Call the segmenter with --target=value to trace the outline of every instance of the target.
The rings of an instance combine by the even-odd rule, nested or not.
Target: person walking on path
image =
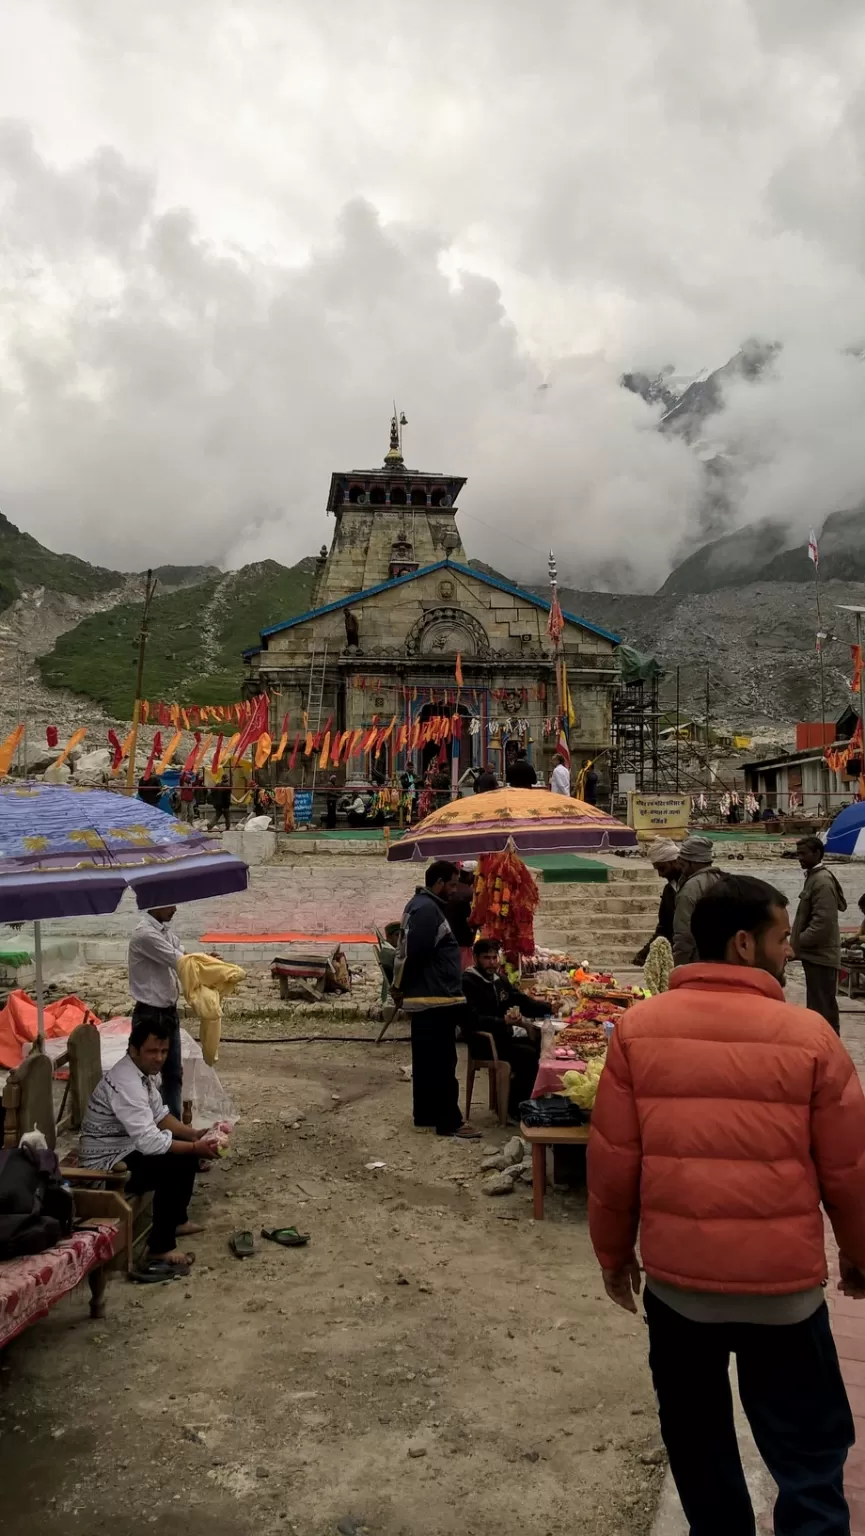
[[[170,1114],[180,1121],[182,1114],[182,1086],[183,1076],[179,1018],[177,1007],[180,989],[177,966],[184,948],[169,926],[176,911],[174,905],[153,909],[142,915],[131,935],[128,950],[129,989],[134,1001],[132,1024],[150,1023],[168,1028],[168,1050],[162,1070],[161,1096]]]
[[[763,881],[744,876],[721,877],[697,904],[691,921],[700,961],[673,973],[669,992],[638,1004],[617,1023],[600,1080],[588,1149],[589,1229],[609,1299],[633,1313],[642,1281],[636,1253],[638,1231],[645,1274],[649,1353],[662,1433],[691,1536],[754,1536],[755,1522],[737,1445],[729,1376],[730,1355],[736,1356],[740,1398],[761,1454],[778,1487],[774,1530],[797,1536],[850,1536],[842,1473],[855,1432],[823,1295],[827,1272],[822,1202],[838,1242],[841,1292],[865,1300],[865,1101],[855,1068],[840,1040],[816,1013],[784,1002],[784,968],[791,955],[787,897]]]
[[[411,1018],[413,1117],[416,1128],[434,1128],[439,1135],[476,1140],[480,1134],[464,1123],[460,1110],[457,1078],[456,1027],[465,1015],[460,948],[448,922],[446,909],[460,881],[457,865],[442,860],[433,862],[426,871],[424,888],[418,888],[403,912],[395,959],[391,997]]]
[[[674,911],[672,943],[674,966],[691,964],[697,957],[696,944],[691,932],[691,920],[696,904],[723,874],[713,866],[714,849],[710,839],[700,835],[691,835],[681,843],[679,858],[681,873],[678,884]]]
[[[835,1032],[840,1034],[840,1020],[837,996],[837,986],[841,955],[839,913],[846,911],[847,903],[838,880],[824,864],[824,846],[819,838],[813,835],[802,838],[797,844],[797,858],[807,876],[800,896],[791,941],[795,957],[801,961],[805,976],[807,1006],[825,1018]]]
[[[570,797],[571,791],[570,772],[561,755],[556,754],[553,759],[553,767],[550,782],[550,791],[555,794]]]
[[[208,830],[214,830],[220,821],[224,820],[226,832],[231,830],[231,783],[230,774],[225,772],[219,783],[213,786],[210,793],[210,798],[213,815],[209,824]]]
[[[179,793],[179,815],[181,820],[193,824],[195,811],[195,783],[194,776],[190,773],[185,772],[181,774]]]

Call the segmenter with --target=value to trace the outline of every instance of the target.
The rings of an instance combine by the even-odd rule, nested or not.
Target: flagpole
[[[126,795],[133,795],[135,788],[136,757],[141,713],[141,701],[145,653],[148,636],[148,617],[157,583],[153,577],[152,570],[148,570],[146,574],[142,617],[138,640],[138,651],[135,696],[133,706],[131,737],[126,775],[125,791]]]
[[[565,666],[561,642],[564,625],[558,598],[557,581],[557,565],[553,551],[549,550],[548,568],[551,591],[550,610],[548,630],[553,643],[557,699],[557,716],[556,749],[566,759],[569,775],[571,770],[571,762],[569,724],[564,715],[565,680],[564,675]],[[566,749],[562,752],[563,743]]]
[[[826,636],[824,631],[821,610],[819,582],[819,550],[815,533],[811,531],[809,542],[809,557],[812,561],[814,567],[815,595],[818,629],[817,638],[817,649],[820,667],[821,728],[821,751],[826,745],[825,737],[826,731],[825,680],[823,646]]]

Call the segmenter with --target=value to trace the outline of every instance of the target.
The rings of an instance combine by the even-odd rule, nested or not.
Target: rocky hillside
[[[779,549],[771,536],[756,535],[748,545],[741,536],[715,541],[690,558],[655,596],[562,589],[562,606],[620,634],[632,644],[657,655],[668,674],[661,693],[665,706],[673,707],[677,664],[683,712],[703,715],[708,669],[712,718],[746,732],[777,726],[789,731],[795,719],[820,717],[820,690],[812,573],[804,552]],[[34,738],[44,739],[44,725],[103,727],[130,718],[143,584],[141,577],[100,570],[70,556],[56,555],[0,519],[0,552],[5,548],[4,591],[16,593],[0,616],[0,730],[4,735],[26,710]],[[241,651],[255,641],[259,629],[308,607],[315,561],[308,558],[289,568],[270,561],[225,574],[210,568],[165,568],[152,610],[144,689],[147,697],[189,697],[201,702],[227,702],[237,697],[242,676]],[[824,653],[827,715],[836,715],[848,701],[850,619],[836,609],[843,602],[865,602],[865,515],[864,511],[829,518],[821,542],[824,624],[831,634]],[[805,558],[805,580],[790,579],[790,563],[794,556]],[[862,563],[851,562],[851,552],[862,535]]]
[[[0,613],[26,593],[42,588],[85,601],[124,590],[129,583],[135,581],[134,576],[93,566],[75,556],[55,553],[18,528],[0,512]],[[164,566],[155,573],[166,587],[177,588],[200,582],[217,573],[213,567]]]
[[[760,582],[804,583],[813,589],[814,569],[808,555],[806,542],[801,536],[791,548],[789,531],[773,523],[762,523],[732,533],[703,545],[672,571],[660,590],[660,595],[683,595],[708,592]],[[818,532],[821,580],[865,580],[865,507],[865,502],[857,508],[830,515]]]
[[[143,693],[150,698],[192,699],[200,703],[229,703],[238,697],[242,677],[241,652],[256,641],[261,628],[302,611],[308,604],[315,562],[311,558],[289,569],[269,560],[227,574],[217,573],[191,587],[157,594],[151,607]],[[42,679],[50,688],[61,688],[93,698],[107,713],[124,721],[130,717],[133,700],[136,649],[141,620],[141,604],[127,601],[87,617],[57,638],[52,650],[38,659]]]
[[[679,669],[682,709],[701,717],[705,714],[706,671],[709,675],[711,715],[750,734],[764,722],[792,725],[796,720],[820,718],[820,671],[816,650],[816,619],[813,584],[762,580],[743,586],[727,586],[710,593],[622,595],[561,589],[562,606],[625,637],[631,644],[655,654],[668,672],[660,694],[667,707],[674,703],[676,665]],[[833,580],[823,585],[822,614],[829,636],[824,651],[827,718],[837,716],[849,701],[850,645],[854,637],[850,615],[837,612],[839,603],[865,604],[865,583]]]

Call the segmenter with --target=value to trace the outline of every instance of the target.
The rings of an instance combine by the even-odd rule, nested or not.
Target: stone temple
[[[326,508],[336,521],[330,550],[321,548],[310,610],[261,631],[259,645],[246,653],[246,694],[267,692],[271,699],[271,733],[276,736],[287,714],[292,737],[307,714],[308,729],[345,733],[394,726],[378,750],[376,768],[388,775],[408,765],[420,772],[437,756],[455,777],[488,761],[500,772],[522,744],[541,775],[548,777],[555,748],[557,697],[554,649],[547,630],[549,602],[503,578],[468,564],[457,522],[457,500],[467,481],[460,476],[411,470],[404,463],[397,417],[393,416],[389,449],[381,468],[333,473]],[[610,743],[612,697],[619,677],[614,653],[619,637],[566,611],[560,653],[565,657],[572,708],[570,745],[576,761],[596,754]],[[459,714],[460,728],[445,750],[434,740],[410,749],[419,722]],[[354,753],[344,767],[348,777],[363,777],[371,767],[369,755]],[[295,769],[279,777],[288,782],[310,782],[310,761],[298,758]]]

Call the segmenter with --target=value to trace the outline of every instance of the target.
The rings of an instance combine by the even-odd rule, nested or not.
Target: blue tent
[[[834,820],[826,838],[825,845],[827,853],[851,856],[855,855],[865,856],[865,802],[857,802],[843,809]]]

